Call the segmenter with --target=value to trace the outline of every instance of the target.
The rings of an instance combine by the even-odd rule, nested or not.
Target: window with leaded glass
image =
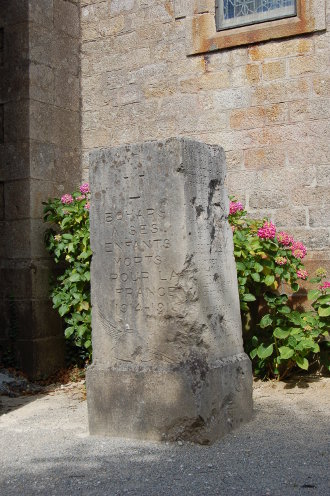
[[[296,15],[297,7],[297,0],[216,0],[216,10],[217,30],[222,30],[252,24],[294,16]]]

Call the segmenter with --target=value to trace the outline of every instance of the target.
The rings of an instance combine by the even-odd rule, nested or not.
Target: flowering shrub
[[[308,300],[314,300],[312,304],[313,308],[317,312],[320,319],[324,324],[325,327],[329,329],[330,325],[330,281],[322,280],[326,278],[326,271],[320,267],[316,273],[316,277],[310,280],[311,282],[318,283],[318,288],[308,291]]]
[[[251,355],[256,375],[283,377],[296,366],[307,371],[310,358],[320,350],[319,342],[329,332],[330,300],[330,282],[325,280],[327,274],[321,268],[311,282],[318,284],[317,289],[311,290],[308,295],[312,303],[312,310],[305,312],[294,311],[289,303],[288,295],[280,292],[283,283],[287,284],[293,292],[299,291],[299,280],[307,280],[308,276],[302,261],[306,255],[307,251],[304,245],[285,232],[277,232],[275,225],[267,219],[259,220],[248,219],[242,203],[233,201],[230,204],[229,221],[233,230],[234,248],[237,269],[239,292],[243,319],[245,323],[245,349]],[[63,269],[57,278],[51,293],[53,304],[65,321],[65,336],[84,352],[84,356],[91,357],[90,263],[92,254],[90,247],[89,220],[90,194],[88,183],[83,183],[77,193],[63,195],[60,199],[50,199],[45,205],[43,218],[53,226],[46,231],[45,240],[47,249],[52,255],[56,263],[60,263]]]
[[[63,268],[62,272],[57,278],[51,292],[53,307],[57,309],[65,324],[65,336],[83,351],[83,358],[90,357],[92,352],[91,339],[90,277],[90,262],[92,253],[90,247],[89,220],[89,204],[90,194],[88,182],[80,185],[80,191],[64,195],[59,199],[51,199],[44,204],[44,220],[52,224],[52,228],[47,230],[45,236],[46,247],[53,257],[56,263],[61,263]]]
[[[241,203],[231,200],[229,219],[233,231],[234,253],[236,261],[241,308],[246,329],[245,340],[245,347],[253,362],[255,373],[259,375],[281,378],[288,374],[296,365],[306,371],[309,366],[309,358],[320,351],[319,342],[328,333],[329,327],[330,304],[329,289],[326,282],[317,289],[309,293],[310,299],[314,300],[311,311],[300,312],[291,308],[288,295],[280,292],[284,283],[294,292],[299,291],[299,280],[307,280],[308,275],[302,262],[307,252],[306,248],[300,241],[296,241],[286,231],[277,233],[276,226],[267,219],[261,221],[248,219]],[[323,275],[313,282],[321,282]]]

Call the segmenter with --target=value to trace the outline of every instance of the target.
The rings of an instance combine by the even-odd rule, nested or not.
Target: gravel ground
[[[284,496],[297,495],[316,496],[329,495],[328,461],[329,399],[330,380],[314,378],[296,383],[279,384],[275,383],[255,383],[254,396],[254,416],[253,420],[210,447],[192,445],[188,443],[162,444],[101,437],[89,437],[87,429],[87,412],[83,384],[63,386],[40,396],[21,396],[17,398],[0,397],[0,496],[61,495],[111,496],[128,495],[172,496],[199,495],[222,496],[233,495]]]

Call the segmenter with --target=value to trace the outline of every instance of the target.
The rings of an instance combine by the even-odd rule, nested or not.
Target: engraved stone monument
[[[231,231],[227,222],[228,200],[224,187],[225,169],[225,156],[222,148],[184,139],[160,141],[96,151],[91,154],[91,188],[93,193],[91,206],[92,286],[93,363],[87,374],[87,392],[90,433],[154,440],[188,440],[204,444],[211,443],[233,428],[250,418],[252,410],[252,378],[250,361],[243,351],[239,302]]]

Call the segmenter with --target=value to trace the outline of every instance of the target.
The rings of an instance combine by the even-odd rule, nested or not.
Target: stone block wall
[[[79,31],[79,6],[76,0],[2,0],[0,6],[0,171],[1,273],[1,311],[0,354],[5,354],[10,347],[15,353],[16,365],[33,377],[50,373],[63,363],[63,335],[60,322],[49,301],[49,280],[51,264],[43,243],[43,236],[46,227],[42,220],[43,212],[42,202],[53,196],[58,196],[80,183],[80,174]]]
[[[329,115],[329,32],[325,31],[187,57],[187,23],[191,21],[191,6],[197,4],[199,14],[214,8],[214,1],[153,0],[81,0],[82,72],[82,142],[84,175],[88,177],[88,154],[92,149],[177,136],[187,136],[210,143],[222,145],[226,152],[228,169],[227,184],[229,192],[236,195],[254,216],[269,215],[279,228],[287,229],[308,245],[310,266],[327,265],[329,258]],[[327,19],[329,27],[330,13],[330,2],[327,0]]]

